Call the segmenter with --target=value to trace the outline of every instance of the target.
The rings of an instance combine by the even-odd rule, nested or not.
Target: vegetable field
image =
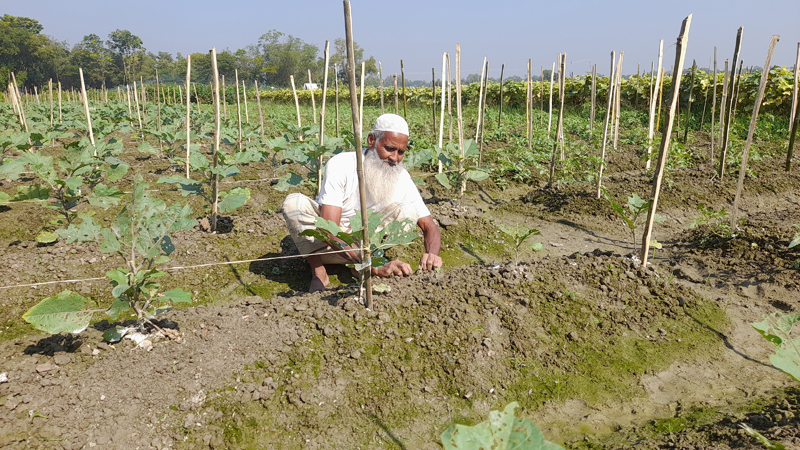
[[[321,91],[302,92],[295,107],[293,91],[226,88],[218,129],[209,87],[196,85],[185,104],[187,86],[150,84],[87,92],[85,104],[79,95],[44,89],[0,103],[0,448],[440,448],[442,433],[452,425],[477,425],[496,410],[530,428],[535,422],[547,440],[570,449],[661,448],[758,448],[760,438],[792,448],[799,447],[796,337],[790,332],[800,304],[800,179],[787,162],[793,72],[774,67],[753,129],[749,128],[762,73],[743,73],[726,143],[726,157],[721,161],[720,98],[713,97],[714,75],[698,72],[682,86],[646,261],[641,260],[661,130],[669,117],[665,106],[650,126],[650,107],[656,79],[636,75],[618,83],[620,108],[613,112],[608,78],[575,77],[555,86],[553,116],[548,103],[549,84],[504,84],[502,111],[499,84],[465,87],[463,145],[459,146],[456,108],[441,104],[442,91],[418,88],[405,94],[411,137],[404,162],[442,232],[443,270],[376,281],[373,309],[366,309],[350,270],[331,268],[332,288],[308,295],[310,272],[288,235],[280,209],[290,192],[315,193],[321,161],[354,147],[348,95],[328,93],[325,117],[320,118]],[[386,250],[385,256],[416,263],[424,248],[420,239]],[[365,92],[364,124],[371,124],[381,113],[380,90]],[[386,88],[384,109],[394,113],[394,91]]]

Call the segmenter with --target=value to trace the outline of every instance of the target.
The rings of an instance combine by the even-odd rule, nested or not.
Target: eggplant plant
[[[162,200],[153,197],[146,191],[149,185],[142,182],[142,176],[137,174],[129,201],[116,217],[114,224],[109,227],[100,227],[89,214],[81,214],[81,223],[73,223],[65,230],[59,230],[59,234],[66,239],[66,243],[93,241],[99,242],[103,253],[115,254],[124,262],[124,266],[105,273],[112,287],[113,300],[109,308],[97,308],[95,302],[69,290],[43,300],[26,312],[22,317],[38,329],[53,334],[62,332],[79,333],[87,328],[94,313],[103,312],[115,321],[132,309],[140,329],[160,313],[169,309],[171,304],[182,302],[191,302],[191,295],[180,288],[161,293],[161,284],[155,280],[167,274],[156,267],[166,263],[175,248],[170,236],[174,232],[193,228],[196,224],[188,205],[172,204],[168,205]],[[122,327],[106,331],[105,338],[110,341],[121,339]]]
[[[275,155],[281,151],[284,161],[298,164],[303,170],[296,171],[292,170],[279,178],[275,189],[279,191],[285,191],[291,188],[302,186],[308,186],[315,190],[319,185],[318,174],[321,168],[318,164],[323,156],[329,158],[344,151],[347,142],[343,138],[327,137],[324,145],[320,146],[313,136],[320,131],[318,125],[299,127],[293,124],[283,124],[288,131],[284,136],[270,140],[266,143]]]
[[[456,143],[447,143],[441,150],[435,149],[436,158],[441,161],[443,171],[434,176],[441,185],[455,194],[457,192],[460,200],[463,195],[460,189],[462,183],[469,181],[482,181],[490,177],[490,170],[486,168],[478,166],[478,161],[480,153],[477,145],[474,140],[467,140],[464,144],[464,153],[463,158],[459,149]]]
[[[633,252],[636,253],[636,230],[638,229],[643,214],[650,210],[651,199],[645,200],[641,198],[635,193],[627,198],[627,204],[621,205],[615,201],[611,197],[603,187],[602,191],[605,199],[617,214],[624,222],[631,234],[633,248]],[[661,214],[656,214],[654,218],[654,223],[661,223],[666,219]]]

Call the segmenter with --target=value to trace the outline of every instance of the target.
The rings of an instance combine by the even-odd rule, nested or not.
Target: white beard
[[[390,206],[394,197],[395,190],[405,170],[402,162],[393,165],[387,160],[380,159],[376,150],[373,148],[367,150],[364,159],[364,174],[366,186],[366,195],[368,207],[372,208],[373,210],[382,212]]]

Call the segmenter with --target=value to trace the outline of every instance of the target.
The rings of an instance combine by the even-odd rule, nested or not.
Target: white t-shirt
[[[346,152],[335,155],[327,162],[322,185],[316,201],[320,204],[343,208],[341,216],[343,224],[347,225],[351,217],[355,216],[355,211],[360,208],[360,201],[358,187],[356,152]],[[410,175],[404,170],[395,191],[392,203],[398,203],[402,207],[406,217],[415,216],[414,222],[423,217],[431,215]],[[369,199],[367,207],[374,210],[376,205],[369,204]]]

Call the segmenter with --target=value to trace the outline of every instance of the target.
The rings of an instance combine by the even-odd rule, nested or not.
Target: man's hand
[[[419,269],[424,270],[431,270],[442,267],[443,263],[441,257],[437,255],[430,253],[424,253],[421,258],[419,265]]]
[[[412,273],[412,269],[410,265],[406,263],[399,260],[393,260],[383,266],[374,269],[373,275],[380,277],[388,278],[395,276],[407,276]]]

